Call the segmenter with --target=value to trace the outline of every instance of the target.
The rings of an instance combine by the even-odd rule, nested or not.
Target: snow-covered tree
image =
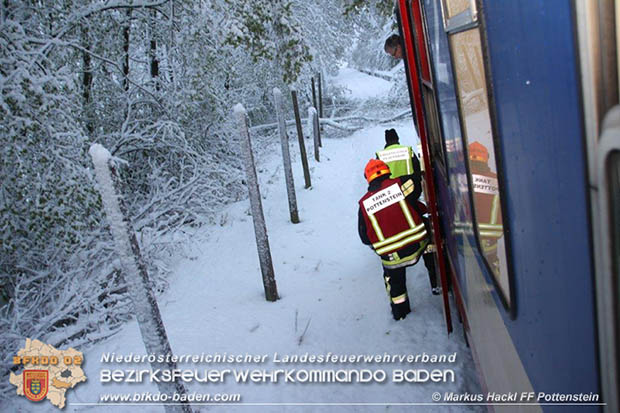
[[[289,0],[279,0],[240,2],[227,0],[227,11],[231,14],[228,23],[226,41],[235,47],[242,46],[247,50],[255,63],[260,60],[272,62],[277,72],[285,83],[289,84],[298,78],[304,63],[309,62],[312,58],[298,19],[293,13],[293,2]]]
[[[344,12],[355,26],[355,37],[356,41],[351,50],[351,58],[355,67],[367,69],[376,69],[385,70],[390,68],[398,63],[391,58],[384,52],[383,48],[385,40],[390,34],[397,32],[397,28],[393,13],[393,9],[394,3],[390,0],[385,0],[377,2],[367,2],[359,0],[344,0]]]
[[[0,361],[9,365],[9,357],[25,337],[37,338],[54,344],[79,346],[107,337],[132,316],[125,283],[106,225],[87,152],[92,143],[102,143],[117,160],[129,213],[156,291],[166,287],[165,254],[179,245],[167,241],[175,232],[214,221],[222,205],[246,196],[238,151],[239,139],[229,113],[236,102],[243,103],[253,124],[274,122],[272,88],[295,85],[304,104],[311,75],[333,71],[349,51],[355,21],[344,16],[342,1],[318,0],[314,3],[292,0],[235,2],[227,0],[44,0],[40,1],[0,1],[0,229]],[[258,137],[257,153],[273,150],[278,140]],[[0,380],[0,396],[7,387],[8,380]]]

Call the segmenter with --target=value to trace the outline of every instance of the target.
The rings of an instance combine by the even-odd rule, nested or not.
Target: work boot
[[[411,312],[409,301],[408,298],[404,303],[398,304],[392,304],[392,312],[394,320],[398,321],[399,320],[405,319],[407,315]]]

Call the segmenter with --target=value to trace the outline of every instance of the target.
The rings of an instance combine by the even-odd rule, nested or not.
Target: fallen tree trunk
[[[355,126],[353,127],[340,124],[339,122],[346,121],[352,121],[354,120],[381,123],[388,123],[399,119],[411,114],[411,109],[407,109],[389,118],[374,118],[358,115],[334,118],[320,118],[319,121],[321,125],[329,126],[340,129],[350,131],[360,130],[361,126]],[[254,126],[249,128],[251,132],[257,132],[277,127],[278,123],[272,123]],[[295,120],[286,120],[286,126],[291,126],[295,125]],[[307,118],[303,118],[301,122],[307,122]]]

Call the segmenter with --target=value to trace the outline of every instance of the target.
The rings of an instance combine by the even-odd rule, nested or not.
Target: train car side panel
[[[518,307],[517,319],[513,321],[504,315],[504,320],[534,387],[538,391],[555,392],[598,392],[596,343],[591,246],[587,200],[582,116],[572,6],[569,1],[535,2],[506,2],[482,1],[486,28],[492,85],[496,111],[495,126],[497,130],[506,192],[504,215],[511,224],[510,236]]]

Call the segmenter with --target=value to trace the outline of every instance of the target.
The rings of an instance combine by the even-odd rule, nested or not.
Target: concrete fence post
[[[278,296],[266,226],[263,211],[260,193],[251,145],[250,137],[246,118],[247,114],[244,108],[241,104],[237,104],[234,108],[238,130],[241,136],[241,142],[242,158],[245,168],[256,241],[265,295],[267,301],[276,301]]]
[[[93,144],[89,150],[94,166],[95,174],[104,209],[119,257],[122,270],[133,305],[141,334],[147,353],[165,356],[173,354],[164,326],[154,293],[151,288],[147,270],[141,254],[135,233],[129,220],[115,169],[112,163],[112,158],[109,151],[100,144]],[[168,395],[171,401],[174,394],[185,395],[186,390],[182,382],[178,380],[174,382],[156,381],[160,393]],[[164,406],[166,412],[171,413],[181,412],[186,413],[193,412],[190,406],[186,401],[179,404],[168,404]],[[152,370],[177,370],[177,365],[174,361],[161,362],[155,361],[150,363]]]

